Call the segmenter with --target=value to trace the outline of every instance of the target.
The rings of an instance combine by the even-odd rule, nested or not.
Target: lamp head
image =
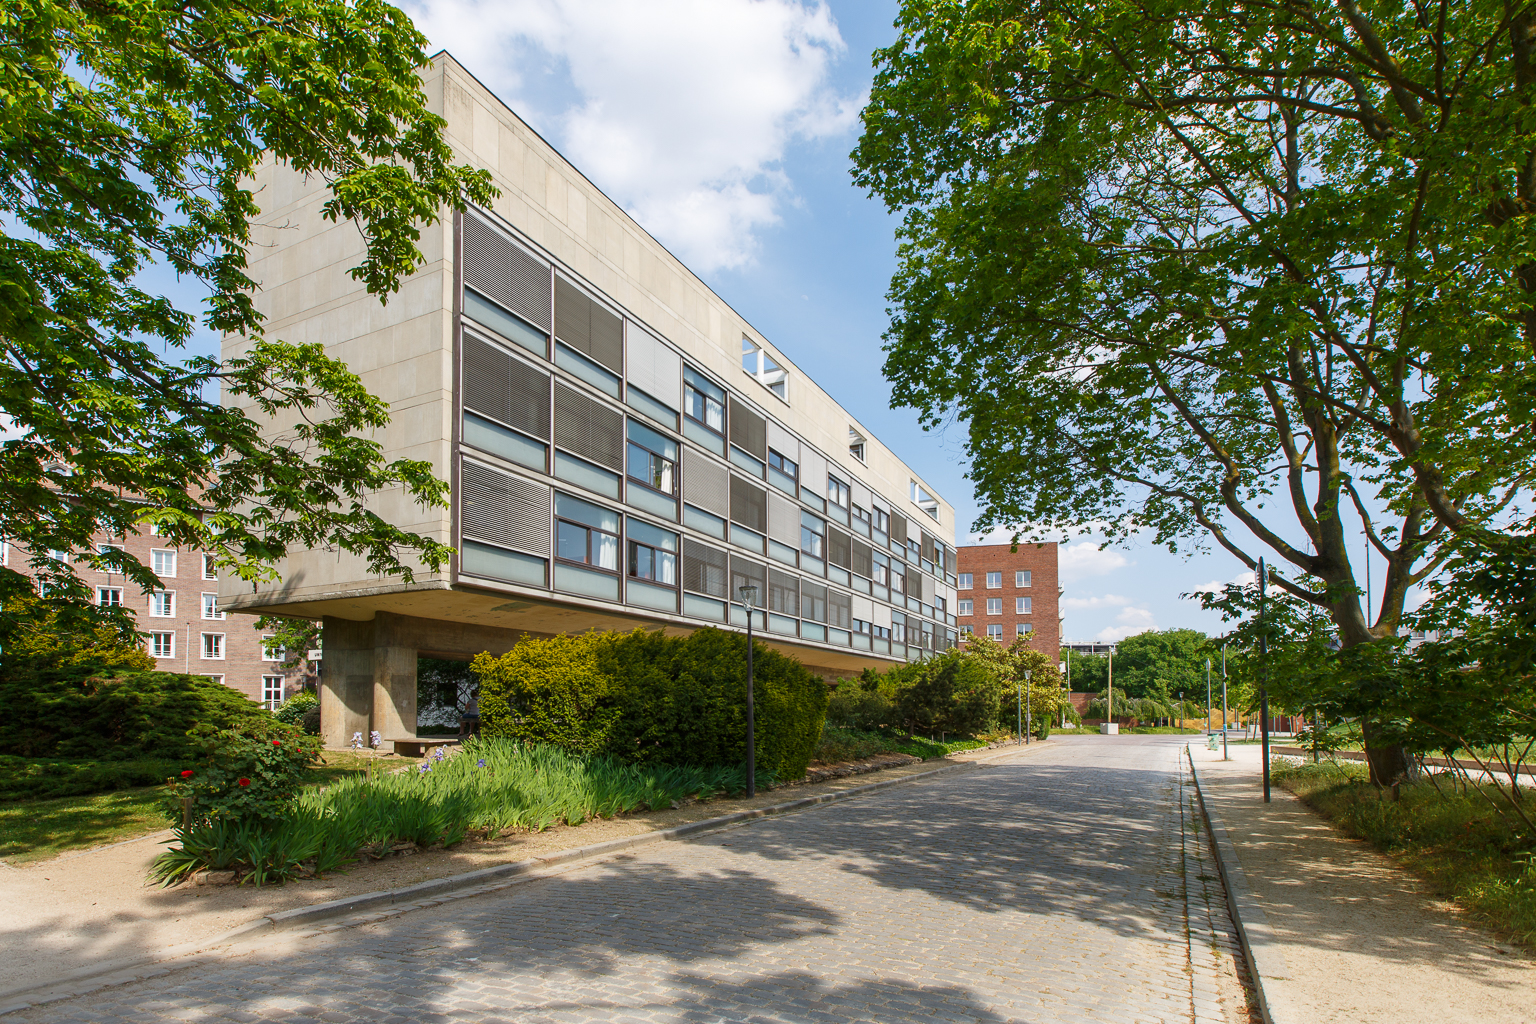
[[[1023,673],[1025,680],[1027,681],[1031,680],[1032,676],[1032,670],[1026,668]]]
[[[755,607],[758,589],[755,585],[748,584],[739,588],[739,593],[742,602],[745,607],[750,608]]]

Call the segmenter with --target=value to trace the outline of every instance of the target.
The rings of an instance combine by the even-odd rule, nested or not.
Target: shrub
[[[288,725],[301,726],[307,713],[312,709],[319,707],[319,699],[311,692],[307,690],[302,690],[287,699],[273,714],[278,721]]]
[[[235,691],[203,676],[155,672],[116,672],[95,674],[80,668],[48,668],[29,663],[13,667],[7,661],[7,672],[0,684],[0,753],[30,758],[125,760],[144,758],[184,759],[197,753],[185,734],[196,725],[224,728],[271,721],[270,713]]]
[[[813,760],[826,764],[856,760],[898,750],[896,741],[876,733],[843,729],[829,724],[823,730],[822,737],[815,751]]]
[[[1049,739],[1051,731],[1051,724],[1048,717],[1037,717],[1034,721],[1034,732],[1036,737],[1041,740]]]
[[[160,759],[144,759],[128,761],[76,761],[31,759],[13,756],[0,756],[0,801],[43,799],[87,795],[124,789],[162,784],[184,766],[179,762]]]
[[[966,657],[960,651],[950,651],[922,663],[916,679],[897,691],[896,704],[905,725],[913,732],[970,734],[984,731],[998,719],[1001,705],[1001,694],[995,672],[984,663]]]
[[[481,686],[480,706],[484,733],[555,745],[580,754],[608,754],[632,764],[738,764],[745,759],[745,637],[715,629],[701,629],[685,637],[668,637],[660,632],[600,633],[523,640],[504,656],[479,655],[472,666]],[[826,686],[795,660],[758,644],[754,647],[757,765],[783,780],[802,776],[820,737],[827,701]]]
[[[297,728],[270,720],[247,725],[241,730],[197,726],[190,738],[201,757],[170,780],[163,810],[174,824],[184,821],[184,799],[192,798],[192,820],[202,822],[222,819],[275,822],[290,808],[305,783],[305,769],[319,758],[320,744]]]

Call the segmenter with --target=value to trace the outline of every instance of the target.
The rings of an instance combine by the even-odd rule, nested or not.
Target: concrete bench
[[[459,744],[458,738],[415,738],[389,739],[393,746],[394,753],[400,756],[416,758],[426,756],[433,748]]]

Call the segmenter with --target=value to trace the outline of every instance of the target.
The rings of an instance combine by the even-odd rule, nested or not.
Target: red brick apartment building
[[[270,649],[251,615],[230,617],[218,606],[218,572],[205,552],[168,547],[152,530],[123,537],[97,536],[98,546],[124,548],[159,576],[165,588],[146,594],[122,574],[99,571],[83,564],[75,564],[76,573],[94,591],[98,604],[126,606],[132,610],[140,630],[146,634],[145,645],[159,670],[207,676],[272,709],[303,685],[304,670],[284,672],[280,652]],[[27,555],[21,548],[7,545],[0,552],[0,563],[27,572]]]
[[[958,546],[957,618],[962,638],[969,634],[983,635],[1010,645],[1016,636],[1032,633],[1032,647],[1054,660],[1059,660],[1060,623],[1057,543],[1020,544],[1016,551],[1008,544]]]

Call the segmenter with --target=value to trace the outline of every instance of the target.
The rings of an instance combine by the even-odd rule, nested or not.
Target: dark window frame
[[[554,519],[555,525],[555,545],[554,560],[566,564],[575,565],[616,576],[621,575],[619,567],[609,569],[592,561],[593,549],[593,533],[614,538],[616,556],[623,539],[619,534],[609,532],[579,521],[566,518],[556,515]],[[586,561],[579,561],[568,558],[561,554],[559,535],[561,523],[586,532]]]

